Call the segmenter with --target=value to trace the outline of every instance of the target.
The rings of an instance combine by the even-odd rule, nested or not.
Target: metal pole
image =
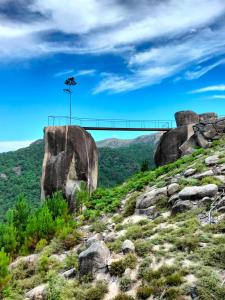
[[[72,112],[72,104],[71,101],[72,103],[71,94],[72,94],[71,90],[71,86],[69,87],[70,101],[70,124],[71,126]]]

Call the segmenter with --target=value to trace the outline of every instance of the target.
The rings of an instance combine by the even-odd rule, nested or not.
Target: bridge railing
[[[71,119],[67,116],[49,116],[48,119],[48,126],[54,126],[71,125],[75,125],[88,128],[116,128],[114,129],[121,128],[136,128],[145,129],[150,128],[154,129],[163,128],[167,129],[174,128],[174,121],[170,120],[136,120],[114,119],[102,119],[86,118],[82,118],[72,117]]]

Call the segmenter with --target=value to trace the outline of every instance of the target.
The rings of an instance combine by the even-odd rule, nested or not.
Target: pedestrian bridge
[[[175,127],[173,120],[136,120],[114,119],[101,119],[85,118],[81,118],[73,117],[71,118],[67,116],[48,116],[48,126],[62,126],[69,125],[80,126],[86,130],[117,131],[168,131]]]

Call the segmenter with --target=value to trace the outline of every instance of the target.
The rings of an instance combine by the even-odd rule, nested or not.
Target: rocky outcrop
[[[77,126],[57,126],[55,127],[49,127],[45,128],[45,152],[42,170],[42,200],[51,195],[57,191],[62,191],[65,197],[68,199],[71,209],[74,209],[75,192],[80,186],[82,182],[86,184],[87,188],[91,192],[96,189],[97,185],[98,169],[98,157],[96,145],[91,135],[82,128]]]
[[[206,113],[198,115],[194,112],[190,111],[182,111],[176,113],[175,116],[177,127],[163,134],[158,145],[155,155],[155,162],[157,166],[165,165],[166,164],[175,161],[184,155],[190,154],[194,151],[196,147],[206,148],[210,146],[212,141],[220,138],[225,132],[225,118],[218,118],[215,113]]]
[[[82,276],[99,272],[105,272],[107,268],[109,259],[110,257],[110,252],[106,245],[103,241],[100,241],[93,243],[89,248],[79,254],[79,275]]]

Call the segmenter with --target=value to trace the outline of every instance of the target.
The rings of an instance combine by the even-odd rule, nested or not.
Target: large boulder
[[[177,128],[172,129],[162,135],[155,153],[155,162],[157,166],[165,165],[166,164],[175,161],[184,155],[189,154],[195,151],[196,147],[208,148],[213,140],[220,139],[223,134],[225,134],[225,118],[218,118],[217,114],[213,113],[205,113],[199,115],[191,111],[183,111],[175,113],[175,117],[177,125]]]
[[[209,185],[197,186],[185,187],[179,194],[179,198],[182,200],[196,200],[201,199],[205,197],[214,197],[218,191],[218,186],[214,184],[207,184]]]
[[[192,125],[188,125],[186,126],[181,126],[167,132],[162,135],[159,143],[155,153],[155,162],[157,166],[165,165],[166,164],[175,161],[180,158],[182,154],[186,154],[182,148],[182,145],[185,146],[185,149],[188,150],[188,148],[192,148],[196,146],[195,140],[191,141],[191,145],[184,145],[194,133]]]
[[[71,209],[74,209],[75,203],[74,205],[75,192],[80,186],[82,182],[86,184],[88,190],[91,192],[96,189],[97,185],[98,169],[98,157],[96,145],[91,135],[81,127],[75,126],[56,126],[54,127],[49,127],[45,128],[45,153],[43,162],[41,183],[42,187],[42,199],[44,199],[57,191],[62,191],[65,197],[68,199]]]
[[[82,276],[99,272],[105,272],[107,268],[109,259],[110,259],[110,252],[106,245],[103,241],[100,241],[93,243],[89,248],[79,254],[79,275]]]
[[[199,115],[196,113],[192,111],[180,111],[175,113],[175,118],[177,126],[178,127],[191,124],[198,123],[199,121]]]

